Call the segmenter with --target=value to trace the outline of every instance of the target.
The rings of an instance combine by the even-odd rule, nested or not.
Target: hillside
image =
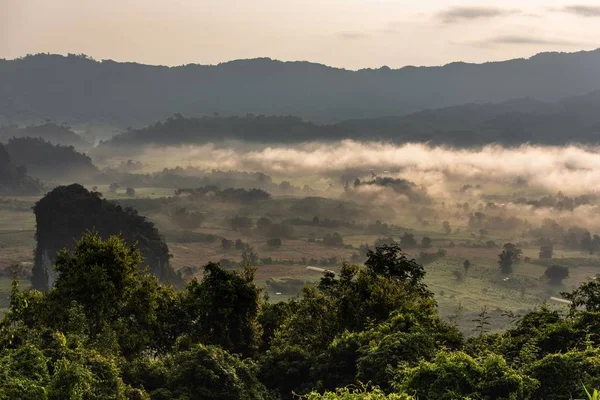
[[[69,146],[55,145],[40,138],[21,137],[23,138],[13,138],[8,141],[5,146],[6,150],[14,162],[19,165],[24,165],[31,175],[44,180],[53,181],[87,181],[100,172],[92,162],[91,158],[82,153],[77,152],[73,146]]]
[[[30,177],[27,173],[27,168],[23,166],[19,166],[15,165],[5,147],[0,143],[0,195],[34,195],[39,194],[42,190],[42,186],[39,181]]]
[[[600,130],[600,116],[597,112],[600,101],[600,91],[581,96],[571,97],[554,102],[543,102],[530,98],[518,99],[499,103],[471,104],[421,111],[407,116],[349,120],[334,124],[320,125],[291,116],[271,117],[263,116],[186,118],[179,114],[145,128],[125,132],[103,143],[95,151],[101,154],[104,150],[129,152],[146,145],[171,145],[194,144],[227,140],[242,140],[261,143],[296,143],[310,141],[331,141],[343,139],[393,141],[397,143],[408,142],[430,142],[434,144],[448,144],[467,147],[496,143],[515,145],[527,142],[542,144],[563,144],[572,142],[597,143]]]
[[[58,144],[68,146],[73,146],[79,149],[88,149],[91,145],[65,125],[59,125],[47,121],[38,125],[30,125],[22,127],[15,125],[8,125],[0,126],[0,141],[5,142],[14,137],[19,138],[26,137],[41,138],[54,144]]]
[[[51,119],[76,123],[98,121],[123,126],[143,126],[176,113],[195,116],[217,113],[224,115],[238,114],[295,115],[317,122],[331,122],[354,118],[369,118],[390,115],[403,115],[421,110],[470,103],[500,102],[516,98],[531,97],[545,102],[600,89],[600,50],[588,52],[568,53],[542,53],[530,58],[480,64],[454,63],[439,67],[406,67],[394,70],[386,67],[353,71],[338,69],[306,62],[284,62],[268,59],[239,60],[217,65],[188,65],[176,67],[152,66],[133,63],[120,63],[109,60],[99,62],[85,57],[42,54],[11,60],[0,60],[0,121],[18,122]]]

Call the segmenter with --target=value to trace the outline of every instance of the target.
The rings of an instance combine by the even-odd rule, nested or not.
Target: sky
[[[236,59],[267,57],[288,61],[310,61],[349,69],[376,68],[386,65],[394,69],[409,65],[442,65],[453,61],[482,62],[527,57],[543,51],[576,51],[600,48],[600,0],[564,1],[544,0],[462,1],[430,0],[0,0],[0,58],[11,59],[34,53],[86,54],[98,60],[107,59],[165,65],[200,64],[215,64]]]

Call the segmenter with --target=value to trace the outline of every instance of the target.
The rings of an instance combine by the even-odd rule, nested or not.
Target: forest
[[[295,144],[310,141],[334,142],[345,139],[364,141],[390,140],[397,143],[415,142],[466,147],[475,147],[493,143],[514,146],[526,143],[549,145],[562,145],[572,143],[596,144],[600,119],[596,111],[600,101],[600,92],[596,91],[583,95],[564,98],[554,102],[544,102],[530,98],[508,100],[500,103],[466,104],[422,111],[403,116],[392,116],[363,119],[351,119],[329,124],[318,124],[291,116],[270,116],[249,114],[245,116],[225,116],[215,115],[187,118],[177,113],[163,121],[142,128],[126,131],[103,142],[95,151],[113,153],[125,150],[130,154],[149,146],[177,146],[241,140],[252,143],[278,143]]]
[[[587,388],[598,387],[600,282],[591,281],[563,296],[572,302],[569,311],[560,312],[544,306],[515,319],[513,327],[503,332],[489,333],[489,316],[485,308],[476,318],[475,335],[466,338],[459,330],[455,320],[444,321],[438,313],[434,296],[424,281],[425,269],[394,245],[384,245],[368,251],[363,265],[344,263],[338,272],[325,272],[317,283],[303,287],[299,296],[287,302],[273,302],[254,282],[255,268],[249,262],[232,271],[212,262],[204,265],[202,279],[191,279],[182,290],[160,282],[144,268],[140,249],[115,235],[103,240],[97,232],[84,233],[71,250],[57,253],[55,267],[58,274],[54,287],[44,292],[19,288],[19,269],[14,267],[9,309],[0,323],[1,363],[0,397],[9,398],[63,399],[67,398],[114,399],[346,399],[358,398],[389,399],[565,399],[584,396]]]
[[[600,386],[597,345],[600,253],[599,196],[578,183],[595,177],[594,149],[582,145],[461,148],[352,142],[288,144],[261,148],[250,142],[199,147],[147,148],[101,154],[28,137],[9,139],[5,147],[7,189],[0,203],[3,224],[0,237],[0,374],[0,398],[160,399],[579,399]],[[546,160],[532,166],[530,155]],[[352,154],[353,164],[343,161],[344,154]]]

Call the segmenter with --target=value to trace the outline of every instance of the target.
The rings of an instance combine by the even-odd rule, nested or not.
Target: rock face
[[[104,238],[119,234],[129,243],[136,242],[144,258],[144,265],[149,265],[149,271],[162,281],[177,284],[181,283],[181,279],[172,268],[169,262],[170,257],[168,247],[152,223],[131,208],[125,208],[101,198],[99,193],[90,192],[78,183],[67,186],[58,186],[35,204],[37,246],[35,252],[35,262],[32,273],[32,284],[35,289],[46,290],[52,287],[55,277],[53,266],[56,254],[59,250],[72,248],[76,241],[87,231],[96,230]]]

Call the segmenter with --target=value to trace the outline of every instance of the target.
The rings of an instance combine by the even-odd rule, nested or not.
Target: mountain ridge
[[[362,119],[353,119],[331,124],[318,124],[292,116],[274,116],[254,115],[226,117],[216,116],[188,117],[178,114],[151,125],[122,133],[100,144],[94,151],[98,154],[135,148],[140,149],[148,145],[168,145],[172,146],[221,142],[225,140],[239,140],[248,142],[292,144],[315,141],[331,141],[349,139],[364,141],[391,141],[396,143],[417,142],[427,142],[435,145],[478,146],[494,143],[511,146],[527,142],[536,144],[555,145],[574,143],[596,144],[600,142],[600,115],[597,111],[600,105],[600,90],[585,95],[567,98],[554,102],[544,102],[530,98],[515,99],[498,103],[477,104],[473,103],[436,109],[428,109],[404,116],[391,116]]]
[[[207,66],[192,64],[176,67],[150,66],[145,64],[98,61],[82,56],[38,55],[12,60],[0,60],[0,122],[18,123],[48,119],[80,123],[100,121],[120,126],[143,126],[176,113],[197,116],[214,114],[235,115],[249,113],[271,115],[296,115],[315,122],[330,123],[353,118],[366,118],[409,114],[429,108],[437,108],[468,103],[498,102],[527,96],[544,101],[555,101],[565,97],[580,95],[600,87],[600,49],[573,53],[541,53],[532,57],[479,64],[451,63],[443,66],[366,69],[355,71],[336,68],[308,62],[284,62],[265,58],[235,61]]]

